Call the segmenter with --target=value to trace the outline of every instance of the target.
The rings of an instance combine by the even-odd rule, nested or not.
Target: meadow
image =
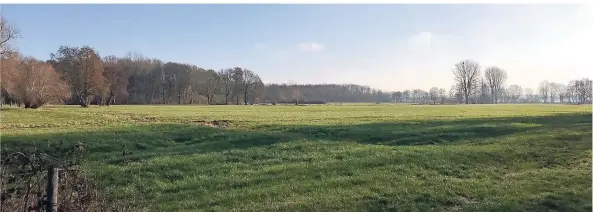
[[[295,106],[289,105],[263,106],[119,106],[82,108],[74,106],[45,106],[39,109],[4,108],[1,114],[1,140],[3,148],[16,149],[43,146],[49,143],[83,143],[85,149],[84,168],[91,171],[100,181],[104,192],[123,201],[138,202],[144,211],[591,211],[591,169],[592,109],[589,105],[450,105],[355,104]],[[226,127],[210,126],[203,123],[215,120],[229,120]]]

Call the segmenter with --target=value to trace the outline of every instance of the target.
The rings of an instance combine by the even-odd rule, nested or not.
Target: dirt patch
[[[157,118],[156,117],[152,117],[148,116],[147,117],[137,116],[132,116],[130,117],[133,121],[142,122],[153,122],[157,121]]]
[[[197,120],[192,122],[195,124],[202,125],[206,126],[220,128],[218,127],[224,128],[228,127],[230,123],[230,121],[228,120],[217,120],[209,121]]]
[[[464,204],[469,204],[477,202],[471,197],[460,197],[460,201]]]

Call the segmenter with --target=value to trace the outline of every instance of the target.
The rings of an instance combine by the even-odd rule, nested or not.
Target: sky
[[[73,46],[87,45],[95,48],[101,56],[113,55],[123,56],[128,52],[136,52],[148,57],[167,61],[193,64],[206,69],[241,67],[256,71],[265,83],[284,83],[290,81],[301,83],[352,83],[366,85],[387,91],[436,87],[449,89],[454,82],[452,71],[454,64],[465,59],[475,60],[484,67],[497,66],[507,71],[508,77],[506,85],[516,84],[535,89],[543,79],[566,84],[569,80],[592,76],[593,68],[592,58],[593,41],[593,7],[589,5],[496,5],[492,4],[472,5],[268,5],[194,5],[1,5],[0,10],[6,20],[20,29],[21,37],[14,44],[23,54],[45,60],[62,45]]]

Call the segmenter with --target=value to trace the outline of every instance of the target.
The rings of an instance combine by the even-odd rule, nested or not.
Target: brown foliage
[[[30,57],[22,57],[17,53],[13,53],[4,58],[2,62],[2,70],[3,82],[2,86],[12,98],[25,105],[26,108],[37,108],[51,101],[59,101],[68,97],[69,93],[67,86],[50,64],[40,61]]]

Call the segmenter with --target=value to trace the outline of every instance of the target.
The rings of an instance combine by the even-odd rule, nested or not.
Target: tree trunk
[[[109,97],[108,97],[105,105],[108,106],[110,106],[113,101],[114,97],[114,95],[112,94],[110,94]]]
[[[80,103],[81,107],[89,107],[89,104],[90,100],[88,96],[83,96],[85,97],[81,97],[81,101]]]
[[[181,102],[181,95],[182,97],[181,92],[180,90],[178,93],[178,104],[181,104],[182,100]]]

